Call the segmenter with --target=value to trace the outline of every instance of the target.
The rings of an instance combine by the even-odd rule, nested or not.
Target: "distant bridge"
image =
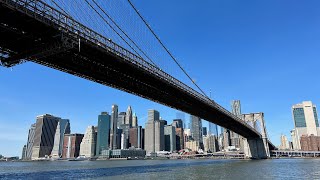
[[[255,129],[236,116],[231,113],[221,106],[170,75],[131,52],[91,29],[76,21],[74,19],[39,0],[0,0],[0,61],[2,66],[9,67],[28,61],[40,64],[52,68],[133,94],[191,114],[231,130],[248,139],[254,139],[261,138],[261,134]],[[270,149],[276,148],[269,142]]]

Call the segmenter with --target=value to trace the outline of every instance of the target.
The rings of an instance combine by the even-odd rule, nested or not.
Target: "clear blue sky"
[[[157,33],[190,74],[194,77],[202,88],[208,92],[212,88],[214,100],[230,110],[230,101],[234,99],[241,99],[243,113],[258,112],[264,112],[268,131],[272,142],[278,145],[281,133],[288,135],[293,126],[293,121],[291,115],[291,106],[304,100],[311,100],[320,107],[319,59],[320,55],[320,1],[316,0],[301,1],[293,0],[244,1],[232,0],[218,0],[184,1],[180,0],[144,1],[133,0],[136,6],[150,23]],[[120,111],[125,111],[128,105],[132,105],[139,118],[139,124],[144,125],[148,109],[156,109],[160,111],[162,117],[170,122],[174,118],[177,111],[132,95],[32,63],[27,63],[10,69],[0,68],[0,154],[8,156],[21,155],[22,146],[26,143],[29,126],[34,123],[37,115],[48,113],[70,119],[72,132],[84,133],[87,126],[97,124],[97,116],[102,111],[110,111],[113,103],[119,104]]]

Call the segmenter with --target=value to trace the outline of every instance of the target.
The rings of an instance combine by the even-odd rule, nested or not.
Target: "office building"
[[[129,133],[129,148],[134,147],[134,148],[138,148],[142,149],[143,141],[143,139],[144,135],[142,126],[140,126],[136,127],[130,128]]]
[[[187,142],[186,143],[186,148],[191,150],[192,151],[198,152],[201,148],[200,143],[197,141],[189,141]]]
[[[107,150],[103,151],[102,154],[104,157],[109,158],[122,158],[137,159],[141,159],[145,158],[146,154],[146,151],[141,149],[130,148],[130,149]]]
[[[133,115],[132,123],[132,127],[138,127],[138,118],[135,112]]]
[[[202,127],[202,134],[203,136],[207,136],[208,134],[207,127]]]
[[[96,149],[96,156],[99,156],[103,150],[108,150],[109,148],[109,140],[111,117],[107,112],[102,112],[101,115],[98,116],[97,136]]]
[[[162,151],[165,149],[165,143],[164,130],[165,122],[167,121],[161,120],[157,120],[153,123],[155,123],[154,127],[156,128],[154,128],[155,134],[155,152]]]
[[[176,150],[178,151],[184,149],[185,145],[184,136],[184,132],[183,128],[175,128],[176,132]]]
[[[51,154],[53,158],[58,158],[62,157],[63,146],[64,136],[66,134],[70,134],[70,121],[66,119],[60,119],[57,125],[54,141],[54,146],[52,151]]]
[[[316,136],[312,135],[308,136],[309,135],[302,135],[300,139],[301,140],[300,144],[301,142],[301,150],[304,151],[320,151],[320,136]]]
[[[80,156],[84,156],[88,158],[94,157],[95,155],[96,140],[96,136],[95,127],[93,126],[89,126],[86,130],[86,132],[84,136],[80,145]]]
[[[32,158],[32,150],[34,142],[35,132],[36,127],[36,123],[34,124],[32,124],[29,130],[28,137],[28,139],[26,149],[26,155],[25,160],[31,160]]]
[[[289,142],[286,136],[285,135],[281,135],[280,140],[281,140],[281,144],[279,148],[281,150],[289,150],[290,148],[289,146]]]
[[[217,137],[219,136],[218,133],[218,126],[216,124],[209,122],[209,129],[208,133],[209,135],[213,135]]]
[[[198,117],[191,115],[191,135],[193,140],[199,142],[201,145],[203,140],[202,137],[202,120]]]
[[[118,130],[122,124],[125,124],[126,114],[126,112],[120,112],[118,116],[118,122],[117,124]]]
[[[173,126],[176,128],[183,128],[183,121],[180,119],[174,119],[172,123],[172,127]]]
[[[203,139],[204,147],[204,151],[208,153],[212,153],[217,152],[219,148],[218,147],[218,141],[216,137],[217,136],[211,135],[206,135],[208,136],[204,136]]]
[[[76,158],[80,156],[80,146],[84,136],[84,134],[65,134],[64,139],[63,150],[62,154],[62,158],[67,159],[72,158]]]
[[[176,128],[173,126],[169,125],[168,127],[168,125],[164,127],[165,144],[165,148],[164,150],[169,152],[173,152],[177,150],[176,145]]]
[[[154,110],[148,110],[148,119],[145,125],[145,149],[147,153],[155,153],[155,121],[160,119],[160,113],[158,111]]]
[[[41,115],[37,117],[36,127],[35,131],[34,142],[32,150],[32,160],[33,160],[50,156],[54,145],[54,141],[56,129],[60,118],[47,114],[43,115]]]
[[[116,137],[117,133],[117,129],[118,115],[118,106],[116,105],[112,105],[111,121],[110,126],[110,149],[117,149],[117,142],[116,144],[117,140]]]
[[[130,124],[124,124],[120,126],[121,130],[122,130],[121,139],[121,149],[128,149],[129,147],[129,140],[130,128]]]
[[[131,127],[132,127],[132,123],[133,117],[132,110],[131,106],[128,106],[126,114],[125,124],[129,124],[130,126]]]
[[[302,135],[309,136],[313,135],[315,136],[319,136],[320,132],[318,118],[316,106],[310,101],[305,101],[300,104],[297,104],[292,107],[292,111],[295,128],[291,134],[293,135],[294,149],[296,150],[300,150],[301,148],[300,139]]]
[[[243,149],[243,147],[241,147],[242,143],[241,144],[242,137],[236,133],[232,131],[229,130],[230,140],[230,145],[235,147],[236,148]],[[236,116],[241,119],[242,117],[241,108],[241,104],[240,100],[233,100],[231,103],[232,108],[230,109],[232,109],[232,113]]]

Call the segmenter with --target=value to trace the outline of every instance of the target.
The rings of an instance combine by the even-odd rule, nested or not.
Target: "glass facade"
[[[295,127],[307,127],[306,124],[305,116],[304,111],[304,109],[302,108],[294,108],[293,111],[294,120],[295,124]]]
[[[96,151],[96,155],[99,156],[103,150],[108,150],[109,148],[109,142],[110,124],[110,120],[111,118],[109,114],[105,112],[98,116],[98,127],[97,140]]]

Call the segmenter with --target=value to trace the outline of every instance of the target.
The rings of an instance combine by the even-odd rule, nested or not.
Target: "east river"
[[[141,180],[148,179],[154,180],[159,179],[178,179],[185,180],[190,179],[194,180],[203,179],[251,179],[255,180],[268,179],[320,179],[320,159],[276,159],[272,160],[140,160],[118,161],[76,161],[61,162],[57,161],[47,162],[0,162],[0,179],[37,179],[41,180],[52,179],[110,179],[114,180],[119,179],[123,180],[132,179],[137,179]]]

